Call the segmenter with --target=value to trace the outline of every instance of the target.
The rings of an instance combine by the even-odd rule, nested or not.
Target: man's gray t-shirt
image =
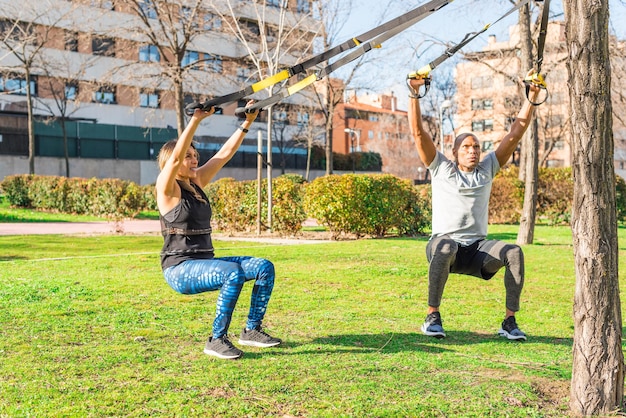
[[[469,245],[480,239],[484,239],[487,235],[488,217],[488,208],[493,178],[501,167],[495,155],[492,151],[481,161],[473,172],[462,172],[455,163],[446,158],[443,154],[437,152],[436,156],[428,168],[431,174],[432,182],[432,236],[447,235],[463,245]]]

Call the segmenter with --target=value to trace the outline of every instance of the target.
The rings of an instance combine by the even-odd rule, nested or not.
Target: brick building
[[[479,51],[466,54],[467,60],[457,65],[455,79],[457,86],[455,123],[457,132],[475,132],[483,143],[483,151],[491,150],[507,131],[521,106],[524,93],[515,81],[530,69],[521,68],[518,56],[519,34],[518,26],[511,26],[509,30],[509,39],[499,42],[494,35],[489,37],[488,44]],[[540,166],[553,167],[572,166],[571,138],[572,134],[569,110],[568,76],[566,67],[565,26],[563,21],[551,21],[548,26],[542,71],[546,76],[549,94],[545,103],[537,107],[536,112],[539,122],[539,158]],[[615,155],[615,171],[624,177],[626,173],[626,129],[621,121],[625,120],[626,107],[621,104],[622,91],[626,88],[626,80],[622,75],[623,69],[624,43],[611,38],[612,47],[617,52],[611,65],[619,70],[613,72],[613,91]]]

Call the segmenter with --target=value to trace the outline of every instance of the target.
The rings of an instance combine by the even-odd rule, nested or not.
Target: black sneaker
[[[209,337],[204,349],[205,354],[217,357],[221,359],[238,359],[243,355],[243,351],[240,350],[233,345],[229,340],[225,334],[223,337],[217,338]]]
[[[439,312],[438,311],[428,314],[423,325],[422,324],[421,330],[425,335],[430,336],[437,338],[444,338],[446,335],[444,330],[442,326],[442,320]]]
[[[515,316],[510,316],[505,319],[502,323],[500,330],[498,332],[499,335],[506,338],[510,340],[515,340],[526,341],[527,338],[525,333],[521,331],[518,327],[516,323]]]
[[[261,326],[257,326],[257,327],[251,330],[244,328],[241,333],[239,340],[239,344],[256,347],[269,347],[276,346],[282,343],[282,340],[273,337],[268,334],[262,330]]]

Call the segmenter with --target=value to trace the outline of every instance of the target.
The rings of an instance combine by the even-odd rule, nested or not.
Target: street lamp
[[[350,134],[351,142],[351,151],[352,155],[351,156],[353,168],[353,172],[355,172],[355,158],[354,153],[356,150],[360,150],[360,131],[349,128],[345,128],[343,132]],[[355,150],[354,140],[355,142],[355,140],[355,136],[356,138],[357,146]]]
[[[452,103],[450,100],[446,99],[441,104],[439,108],[439,112],[440,134],[440,147],[441,153],[444,153],[444,139],[443,118],[443,114],[444,110],[452,107]]]
[[[360,130],[355,130],[350,128],[346,128],[345,127],[344,132],[350,134],[351,136],[352,152],[359,151],[360,151]],[[354,145],[354,137],[356,137],[357,144],[355,149]]]

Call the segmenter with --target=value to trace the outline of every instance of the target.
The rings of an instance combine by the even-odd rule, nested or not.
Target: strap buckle
[[[546,101],[548,96],[549,96],[545,79],[544,75],[536,72],[528,75],[523,81],[525,85],[526,98],[528,99],[530,103],[536,106],[540,105]],[[545,92],[541,101],[535,102],[530,99],[530,89],[531,85],[535,85]]]

